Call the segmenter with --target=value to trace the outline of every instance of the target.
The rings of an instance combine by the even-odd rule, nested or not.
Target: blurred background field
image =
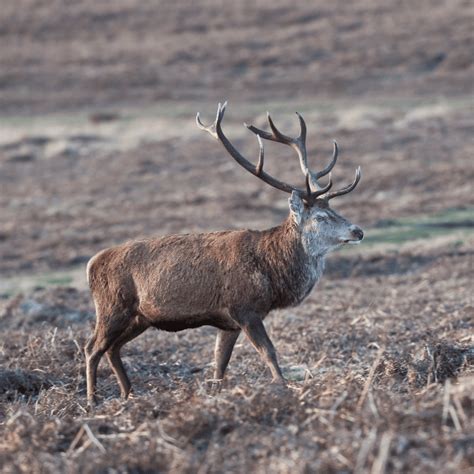
[[[0,349],[0,462],[7,472],[469,472],[474,468],[473,392],[474,328],[473,272],[474,234],[473,7],[468,1],[309,2],[123,1],[118,2],[5,0],[0,11],[0,322],[2,334]],[[244,121],[264,128],[267,109],[281,129],[290,134],[297,132],[296,110],[303,114],[308,126],[309,161],[314,169],[326,165],[335,138],[342,152],[334,176],[336,186],[348,183],[359,164],[364,174],[357,191],[334,202],[335,208],[365,229],[365,243],[331,255],[323,281],[300,307],[271,314],[266,323],[293,389],[281,394],[266,386],[270,376],[245,340],[239,340],[223,390],[215,393],[210,384],[214,329],[206,328],[173,334],[151,330],[122,350],[136,393],[127,404],[116,399],[119,390],[105,360],[98,378],[103,399],[96,413],[86,413],[82,347],[95,319],[84,276],[85,262],[100,249],[135,237],[247,227],[261,229],[278,224],[287,214],[287,196],[264,185],[243,170],[212,139],[194,126],[195,113],[210,123],[218,101],[229,100],[224,129],[251,160],[259,153],[254,136],[241,125]],[[272,174],[295,184],[303,184],[298,164],[289,149],[268,143],[266,165]]]

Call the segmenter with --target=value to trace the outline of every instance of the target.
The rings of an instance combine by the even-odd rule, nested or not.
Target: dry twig
[[[372,365],[367,379],[364,388],[360,397],[357,404],[357,409],[361,409],[363,405],[366,398],[374,377],[375,373],[385,349],[381,346],[378,351],[375,359]]]

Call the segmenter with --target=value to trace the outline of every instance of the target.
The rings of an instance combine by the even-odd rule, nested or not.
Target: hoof
[[[268,389],[272,392],[276,394],[280,394],[282,395],[289,392],[291,390],[290,389],[286,380],[284,379],[275,379],[270,383],[267,385]]]
[[[270,385],[274,386],[278,386],[286,388],[288,387],[288,382],[283,378],[274,378],[270,383]]]
[[[91,397],[87,399],[87,408],[89,411],[93,411],[97,406],[97,400],[95,397]]]
[[[223,385],[223,379],[209,379],[211,380],[207,380],[207,386],[210,393],[213,394],[219,393],[222,389]]]

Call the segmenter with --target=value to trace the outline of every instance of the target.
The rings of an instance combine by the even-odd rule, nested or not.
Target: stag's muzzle
[[[344,241],[344,243],[353,244],[358,244],[362,241],[364,234],[363,230],[359,227],[355,225],[353,225],[349,228],[350,234],[350,238]]]

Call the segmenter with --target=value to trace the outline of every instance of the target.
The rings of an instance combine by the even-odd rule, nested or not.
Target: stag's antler
[[[329,200],[337,196],[340,196],[348,193],[352,191],[357,185],[361,178],[361,170],[360,165],[356,170],[355,177],[354,181],[349,185],[339,190],[328,193],[324,198],[327,200]]]
[[[320,196],[328,192],[332,185],[330,172],[336,163],[338,155],[338,150],[336,142],[334,142],[334,150],[332,159],[328,166],[321,171],[314,173],[310,171],[307,164],[306,141],[306,125],[302,116],[297,113],[300,123],[300,136],[293,138],[285,135],[277,129],[268,113],[267,117],[272,133],[261,130],[251,125],[244,124],[250,130],[256,134],[259,145],[259,158],[256,166],[239,153],[223,133],[221,125],[227,103],[226,101],[222,106],[219,102],[215,122],[207,127],[201,122],[199,112],[196,117],[196,122],[199,128],[206,131],[221,142],[232,157],[249,172],[258,177],[271,186],[288,193],[295,191],[307,202],[311,204]],[[297,153],[302,171],[305,175],[306,187],[305,191],[274,178],[263,170],[264,160],[264,148],[261,138],[285,144],[293,148]],[[357,184],[360,178],[360,167],[356,173],[356,180],[349,186],[326,196],[327,199],[350,192]],[[323,187],[318,183],[318,179],[330,173],[327,185]]]
[[[318,191],[322,189],[322,187],[318,181],[318,179],[328,174],[332,169],[337,161],[338,153],[337,143],[334,141],[334,150],[332,159],[328,166],[321,171],[316,173],[314,173],[308,168],[306,146],[306,125],[302,116],[296,111],[300,124],[300,132],[299,136],[295,138],[287,136],[280,132],[275,125],[269,113],[267,111],[267,119],[272,132],[271,134],[254,126],[245,124],[247,128],[258,136],[260,136],[265,139],[285,144],[293,148],[297,153],[300,163],[301,168],[305,176],[309,175],[311,188]]]

